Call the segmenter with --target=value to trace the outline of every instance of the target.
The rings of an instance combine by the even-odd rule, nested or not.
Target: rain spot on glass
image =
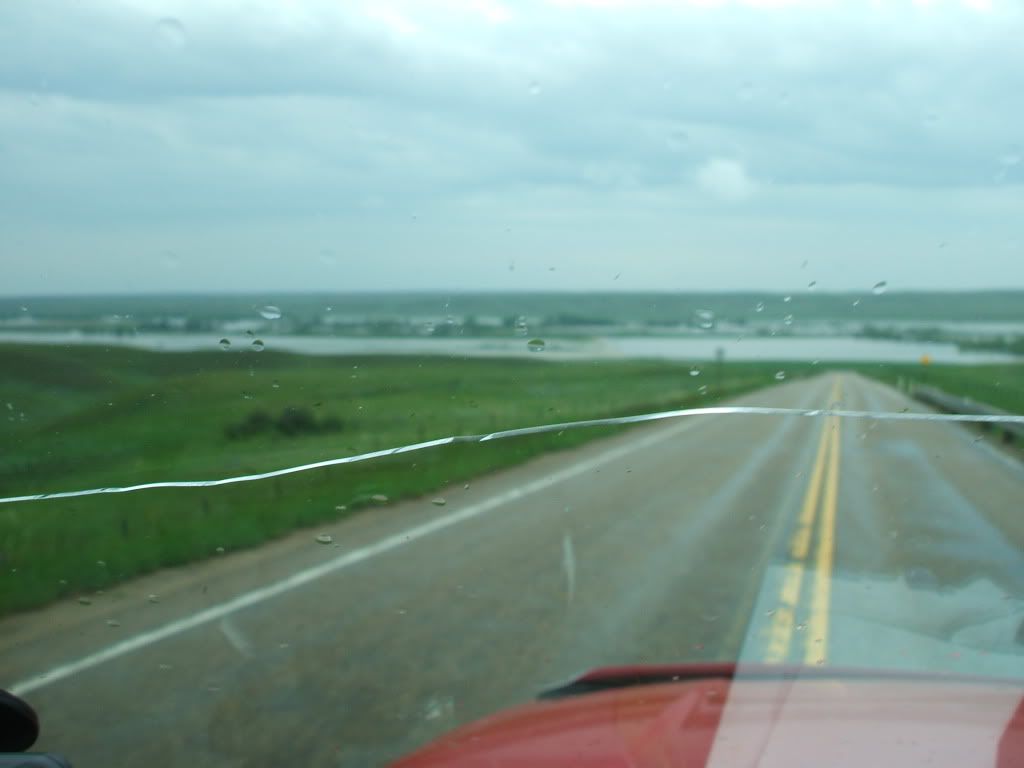
[[[159,602],[159,596],[156,594],[149,594],[147,597],[147,602],[155,604]]]
[[[706,309],[698,309],[695,313],[697,324],[699,328],[706,330],[712,329],[715,324],[715,319],[713,311]]]
[[[222,546],[218,546],[215,550],[216,554],[224,554],[226,549]]]
[[[180,264],[180,258],[173,252],[168,250],[163,252],[161,255],[161,264],[164,269],[170,270],[174,270],[178,268]]]
[[[708,386],[706,385],[701,385],[698,389],[699,394],[704,395],[706,395],[708,391]]]
[[[257,338],[251,343],[251,347],[252,351],[256,352],[260,352],[264,350],[265,344],[262,340]]]
[[[165,17],[158,20],[154,26],[154,34],[159,45],[167,49],[179,49],[185,46],[187,42],[187,37],[185,29],[180,21],[172,17]]]
[[[516,335],[524,337],[528,334],[528,325],[525,316],[519,316],[515,321],[515,331]]]
[[[266,320],[276,320],[281,318],[282,312],[279,307],[272,305],[266,305],[259,310],[259,314]]]
[[[764,302],[758,302],[756,306],[755,305],[755,310],[757,313],[761,313],[765,311],[766,306]]]
[[[221,338],[218,343],[222,350],[226,350],[230,349],[231,343],[229,339],[225,338]]]
[[[445,506],[447,502],[444,498],[439,497],[433,499],[431,503],[435,506]]]
[[[872,287],[872,291],[874,295],[881,295],[885,293],[888,286],[886,281],[879,281]]]
[[[817,284],[817,282],[813,280],[808,283],[807,289],[812,291],[816,288]]]
[[[696,377],[700,375],[702,370],[697,366],[692,366],[688,374],[692,377]]]
[[[854,307],[858,307],[860,305],[861,301],[860,299],[855,299],[852,303],[853,308]]]
[[[674,152],[682,152],[689,146],[689,137],[686,131],[680,128],[675,128],[670,131],[667,138],[667,145],[670,150]]]
[[[792,300],[792,296],[788,295],[783,298],[783,302],[786,303],[790,303]]]
[[[454,712],[454,701],[451,697],[445,696],[431,696],[427,700],[423,708],[423,717],[427,720],[433,720],[450,717]]]
[[[116,620],[112,619],[106,619],[106,625],[112,628],[116,628],[120,626],[120,622]]]
[[[537,338],[528,340],[527,345],[528,350],[535,353],[544,351],[546,347],[546,343],[543,339]]]
[[[782,370],[778,370],[774,376],[775,380],[780,381],[784,380],[786,377],[786,373]]]
[[[92,604],[92,600],[87,597],[81,597],[77,600],[80,605],[87,606]]]
[[[425,321],[421,328],[423,335],[432,335],[435,331],[435,324],[431,321]]]
[[[371,500],[377,503],[383,504],[388,502],[388,496],[381,494],[375,494],[371,496]]]
[[[279,389],[280,387],[280,383],[276,380],[274,380],[271,385],[273,389]]]
[[[792,314],[788,314],[784,316],[783,321],[784,325],[789,326],[793,324],[794,320],[794,316]]]
[[[325,545],[331,544],[333,542],[333,538],[330,534],[322,533],[317,535],[315,539],[317,543]]]

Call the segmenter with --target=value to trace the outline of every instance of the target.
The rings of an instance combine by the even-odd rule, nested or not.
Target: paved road
[[[39,747],[64,751],[79,765],[370,765],[382,763],[464,722],[532,697],[541,688],[602,664],[724,659],[937,669],[1020,675],[1024,654],[1016,635],[1024,612],[1024,467],[960,425],[788,416],[717,416],[658,423],[447,491],[447,507],[419,501],[363,514],[328,528],[338,546],[320,546],[307,531],[263,549],[128,584],[86,606],[62,605],[0,624],[0,681],[17,686],[44,716],[45,732]],[[918,407],[892,390],[852,375],[830,375],[781,385],[740,399],[745,404],[821,409],[838,400],[847,408],[892,411]]]

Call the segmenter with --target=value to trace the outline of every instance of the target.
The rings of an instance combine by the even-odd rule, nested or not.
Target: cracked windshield
[[[0,9],[0,636],[0,767],[15,766],[802,766],[1024,766],[1024,90],[1024,6],[998,0],[875,2],[543,0],[206,1],[8,0]]]

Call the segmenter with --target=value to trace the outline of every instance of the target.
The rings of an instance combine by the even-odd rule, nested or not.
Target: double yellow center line
[[[795,631],[803,632],[805,650],[803,660],[807,664],[824,664],[827,658],[831,581],[835,548],[835,532],[840,450],[840,428],[838,416],[828,416],[824,422],[812,470],[795,530],[788,551],[789,559],[784,569],[778,602],[767,630],[766,662],[788,662]],[[810,597],[805,621],[797,622],[805,582],[809,582]],[[805,579],[816,522],[818,526],[813,573],[811,579]],[[836,379],[829,398],[831,404],[841,398],[840,380]]]

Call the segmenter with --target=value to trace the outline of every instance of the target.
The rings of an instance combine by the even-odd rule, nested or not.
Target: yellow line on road
[[[791,559],[785,568],[778,603],[767,631],[765,661],[771,663],[785,662],[788,658],[795,627],[802,586],[815,520],[821,497],[826,464],[829,468],[829,479],[824,482],[826,514],[829,501],[829,485],[837,468],[837,463],[831,460],[837,452],[838,419],[830,416],[823,425],[812,471],[809,479],[796,530],[791,541],[789,552]],[[840,384],[838,378],[834,384],[829,397],[830,404],[840,398]],[[825,612],[824,616],[825,628],[817,627],[817,632],[827,632],[827,614],[828,594],[824,598]],[[831,518],[834,527],[835,493],[832,502],[833,512]],[[819,594],[817,578],[815,584],[815,597]],[[830,564],[833,549],[830,544],[829,551]],[[819,543],[819,561],[820,565],[821,547]]]
[[[805,664],[824,664],[827,657],[832,574],[834,561],[840,454],[840,426],[838,417],[832,417],[834,421],[832,426],[828,467],[818,541],[814,582],[807,629],[805,653]]]

